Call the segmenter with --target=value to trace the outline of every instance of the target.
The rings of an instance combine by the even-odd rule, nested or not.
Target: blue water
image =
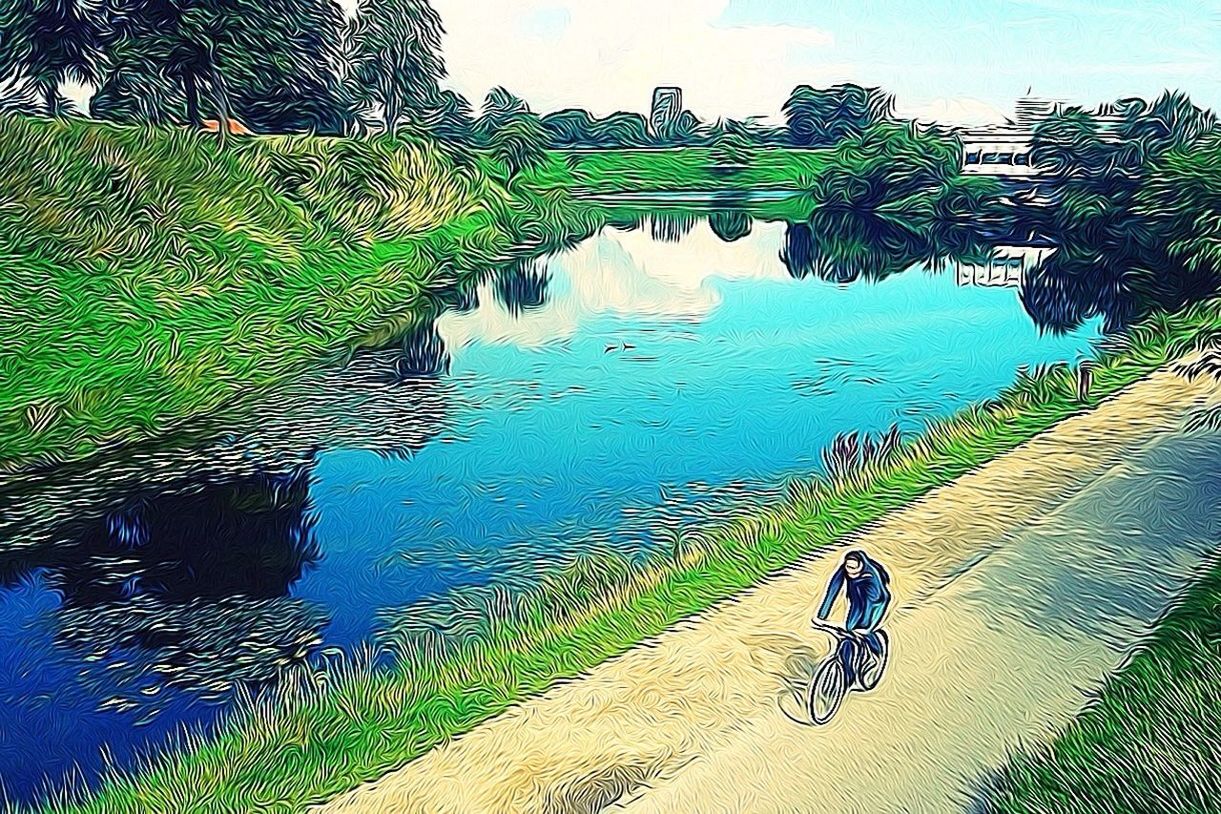
[[[181,495],[147,498],[129,524],[200,548],[229,540],[240,554],[258,537],[252,573],[210,591],[203,560],[169,569],[124,565],[124,554],[148,543],[114,543],[114,511],[108,514],[95,573],[71,575],[53,558],[35,561],[0,592],[0,773],[10,796],[29,799],[46,773],[56,787],[75,763],[87,779],[96,775],[104,745],[120,764],[184,724],[205,725],[221,708],[197,685],[171,681],[164,642],[97,631],[98,607],[119,614],[172,593],[183,627],[214,625],[216,608],[235,603],[231,618],[249,619],[251,635],[263,635],[275,619],[287,628],[260,651],[289,653],[300,644],[349,646],[369,638],[407,608],[456,586],[524,578],[593,544],[640,551],[656,543],[659,530],[781,494],[786,480],[819,470],[820,451],[839,431],[882,431],[895,422],[908,433],[1011,384],[1019,367],[1080,358],[1099,337],[1096,323],[1059,337],[1038,332],[1013,289],[958,287],[951,273],[914,269],[880,281],[838,285],[812,278],[794,280],[779,259],[785,225],[757,222],[749,236],[726,244],[702,221],[676,243],[653,239],[647,230],[607,230],[544,262],[549,279],[541,306],[508,307],[488,282],[471,310],[446,312],[435,326],[450,361],[439,381],[387,383],[376,375],[336,382],[324,375],[235,436],[311,451],[296,490],[279,487],[276,512],[248,508],[267,496],[264,481],[223,484],[222,497],[183,504]],[[224,672],[242,638],[236,634],[200,656],[205,644],[191,640],[192,666]],[[75,637],[64,643],[66,608],[75,601],[88,610],[72,622]],[[278,558],[308,538],[317,549],[280,566]],[[222,487],[196,486],[205,497]],[[165,455],[171,472],[180,454]]]

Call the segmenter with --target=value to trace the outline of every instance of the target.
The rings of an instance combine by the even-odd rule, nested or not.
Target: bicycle
[[[830,634],[836,639],[836,646],[811,679],[807,694],[807,705],[811,720],[817,725],[824,725],[832,719],[849,691],[846,666],[839,655],[839,644],[849,638],[858,644],[854,649],[858,662],[854,671],[860,688],[865,691],[873,690],[880,680],[888,660],[889,652],[889,642],[887,634],[880,630],[875,632],[881,647],[881,653],[873,654],[872,663],[866,664],[866,648],[859,634],[847,630],[842,627],[812,620],[813,627]]]

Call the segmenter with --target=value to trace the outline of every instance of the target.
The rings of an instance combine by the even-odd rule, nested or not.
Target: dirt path
[[[828,650],[828,640],[807,626],[813,606],[840,554],[831,550],[563,686],[508,712],[451,743],[325,807],[328,812],[740,812],[962,811],[981,780],[1018,743],[1047,739],[1078,712],[1086,696],[1115,667],[1221,536],[1221,435],[1183,433],[1183,417],[1196,408],[1221,403],[1221,384],[1207,376],[1191,381],[1164,370],[1084,416],[1079,416],[867,530],[854,541],[889,566],[896,601],[887,623],[893,643],[892,667],[873,694],[851,696],[832,724],[820,729],[798,726],[783,716],[778,704]]]

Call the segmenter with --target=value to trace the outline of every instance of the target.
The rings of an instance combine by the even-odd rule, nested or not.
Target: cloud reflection
[[[455,351],[474,342],[516,345],[523,348],[536,348],[570,339],[591,319],[607,314],[658,319],[662,321],[699,321],[714,311],[722,299],[715,280],[786,279],[787,273],[777,259],[784,232],[783,223],[759,223],[749,236],[727,243],[703,219],[679,242],[656,240],[646,228],[624,232],[609,228],[575,248],[548,261],[546,271],[550,279],[545,303],[528,310],[506,308],[495,294],[495,282],[486,282],[478,291],[479,306],[465,313],[447,312],[437,320],[437,329],[447,346]]]

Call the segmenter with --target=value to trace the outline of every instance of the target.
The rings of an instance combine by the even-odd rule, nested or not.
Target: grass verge
[[[940,421],[890,455],[832,480],[815,480],[795,491],[791,500],[708,531],[677,536],[668,554],[636,562],[605,555],[583,558],[521,595],[499,588],[462,590],[405,621],[392,640],[398,660],[392,669],[376,669],[354,662],[296,675],[276,691],[244,705],[212,738],[185,737],[174,747],[129,775],[116,775],[82,799],[47,802],[42,812],[139,812],[299,811],[379,776],[566,677],[572,677],[736,593],[868,523],[1022,443],[1081,409],[1070,370],[1058,366],[1025,376],[996,399]],[[1213,300],[1172,315],[1157,315],[1129,332],[1122,345],[1104,351],[1096,371],[1093,401],[1108,396],[1203,342],[1221,336],[1221,301]]]
[[[1221,559],[1215,559],[1161,621],[1152,635],[1120,672],[1113,675],[1087,710],[1046,750],[1017,754],[1000,773],[982,809],[988,812],[1015,814],[1210,814],[1221,810],[1221,598]]]

